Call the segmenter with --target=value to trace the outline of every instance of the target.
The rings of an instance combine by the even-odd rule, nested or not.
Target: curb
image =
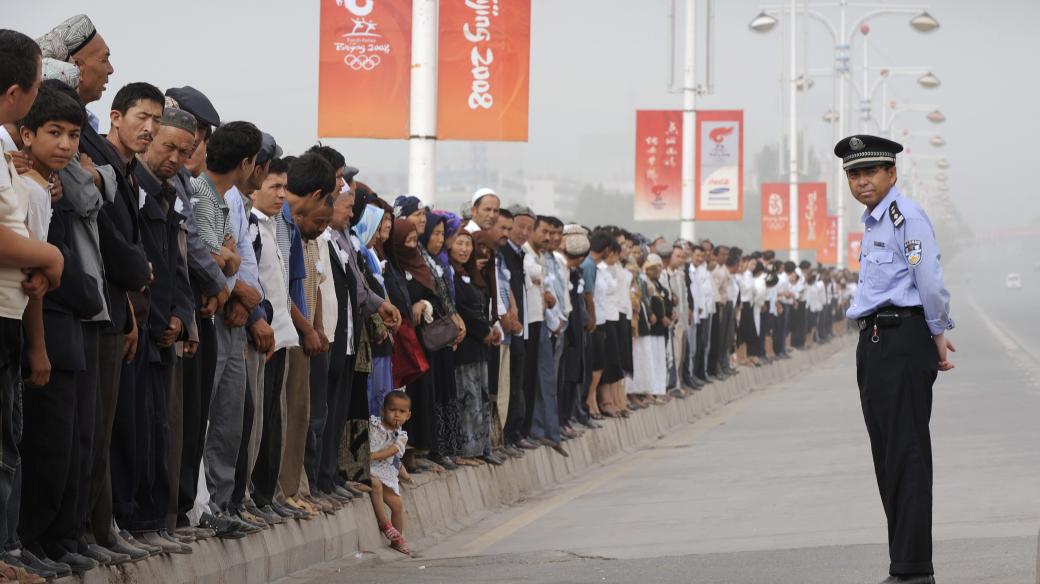
[[[650,445],[675,428],[696,421],[766,385],[790,379],[855,342],[852,335],[835,336],[831,343],[793,354],[792,358],[761,367],[742,368],[739,375],[711,385],[685,399],[674,399],[667,404],[633,412],[628,420],[604,420],[603,428],[564,443],[571,457],[565,458],[547,448],[528,451],[523,458],[510,460],[503,466],[464,467],[444,474],[424,473],[413,476],[415,485],[401,485],[408,525],[405,533],[415,549],[422,550],[433,540],[459,531],[500,508],[520,503],[588,470]],[[208,539],[194,544],[191,555],[156,556],[139,562],[92,570],[80,577],[67,577],[55,581],[65,583],[103,584],[152,583],[248,584],[273,581],[317,565],[354,556],[361,562],[394,561],[405,557],[389,549],[377,527],[368,498],[356,500],[333,515],[323,515],[309,521],[292,521],[239,540]]]

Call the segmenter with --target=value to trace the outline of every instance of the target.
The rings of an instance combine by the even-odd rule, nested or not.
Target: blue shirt
[[[897,188],[893,186],[876,208],[863,212],[864,234],[860,258],[860,279],[847,315],[848,319],[859,319],[885,307],[922,307],[931,333],[937,335],[955,327],[949,315],[949,294],[943,283],[940,252],[936,242],[933,228],[925,213],[914,200],[901,196]]]
[[[236,280],[241,279],[243,283],[255,289],[263,295],[259,280],[259,272],[254,249],[252,245],[253,239],[250,234],[248,218],[244,207],[243,196],[236,187],[232,187],[224,196],[224,200],[228,206],[228,221],[231,232],[235,239],[237,251],[241,259],[240,267],[237,273],[227,279],[228,288],[233,290]]]
[[[293,219],[291,209],[288,203],[283,203],[282,216],[291,231],[289,262],[289,294],[292,301],[304,316],[308,316],[308,309],[305,296],[303,282],[306,276],[306,269],[301,232]]]

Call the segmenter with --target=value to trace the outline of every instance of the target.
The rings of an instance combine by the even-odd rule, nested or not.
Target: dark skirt
[[[604,340],[604,349],[603,354],[604,364],[603,371],[600,383],[605,384],[615,383],[621,381],[624,377],[624,372],[622,366],[620,351],[619,331],[620,325],[620,321],[608,321],[604,326],[605,331]]]
[[[634,371],[633,350],[633,339],[631,322],[623,313],[618,320],[617,327],[618,349],[619,353],[620,363],[623,375],[632,376]]]
[[[754,346],[758,341],[758,334],[755,327],[754,320],[754,310],[749,302],[745,302],[741,304],[740,318],[738,332],[738,344],[744,344],[750,346]]]
[[[605,351],[606,341],[606,334],[607,323],[597,326],[596,331],[589,336],[590,346],[588,347],[589,357],[590,372],[601,371],[604,369],[606,362],[606,355]]]
[[[411,399],[411,417],[404,427],[409,436],[409,446],[421,450],[438,451],[441,442],[452,442],[450,432],[459,432],[458,427],[443,421],[439,422],[438,418],[443,418],[443,407],[455,400],[450,398],[456,395],[454,369],[450,347],[428,354],[430,368],[426,373],[406,387],[406,391]]]

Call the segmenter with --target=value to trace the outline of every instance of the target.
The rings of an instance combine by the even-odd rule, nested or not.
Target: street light
[[[922,11],[921,13],[910,20],[910,25],[919,32],[926,33],[939,29],[939,22],[926,11]]]
[[[823,121],[830,123],[836,122],[839,118],[840,114],[834,109],[829,109],[823,116]]]
[[[926,119],[934,123],[941,123],[945,121],[947,117],[938,109],[936,109],[926,115]]]
[[[778,22],[776,18],[762,11],[750,22],[749,27],[753,32],[764,33],[768,32],[774,28]]]
[[[931,72],[927,72],[919,77],[917,81],[919,85],[925,88],[929,89],[933,89],[938,87],[941,85],[941,81]]]
[[[944,158],[940,158],[940,159],[936,161],[936,166],[941,169],[948,169],[949,167],[949,162]]]
[[[937,147],[941,147],[945,145],[946,141],[939,135],[934,135],[929,141],[931,145]]]
[[[807,76],[803,74],[796,79],[796,86],[799,91],[805,91],[810,89],[814,86],[815,82],[812,78]]]

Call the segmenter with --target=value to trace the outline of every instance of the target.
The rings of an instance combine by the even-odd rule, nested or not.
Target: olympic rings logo
[[[343,59],[345,64],[352,69],[357,71],[360,70],[371,71],[380,64],[381,60],[380,55],[366,55],[346,54]]]

